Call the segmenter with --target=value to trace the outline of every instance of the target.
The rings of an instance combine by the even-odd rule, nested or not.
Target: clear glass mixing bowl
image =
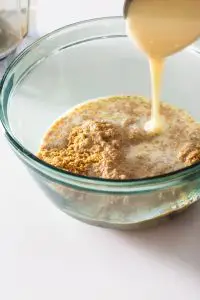
[[[125,23],[121,17],[113,17],[93,20],[79,23],[62,28],[42,38],[27,49],[12,63],[4,77],[1,89],[0,108],[1,120],[5,129],[5,134],[14,151],[27,167],[31,174],[58,207],[68,214],[76,218],[95,225],[116,228],[130,228],[135,225],[161,217],[183,209],[198,200],[200,192],[200,164],[168,175],[141,180],[117,181],[90,178],[74,175],[50,166],[36,158],[35,154],[38,149],[43,135],[54,120],[73,106],[90,99],[112,95],[130,94],[150,96],[150,78],[147,58],[128,39],[125,32]],[[200,74],[200,55],[193,46],[168,59],[166,65],[162,94],[162,99],[169,103],[174,104],[189,111],[196,119],[200,118],[199,102],[200,92],[199,78]]]

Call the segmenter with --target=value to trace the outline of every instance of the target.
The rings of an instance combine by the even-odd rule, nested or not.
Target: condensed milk
[[[128,5],[126,11],[126,19],[128,34],[130,38],[135,40],[140,48],[146,53],[149,59],[152,84],[152,107],[151,120],[146,125],[146,129],[156,132],[161,132],[163,129],[163,122],[160,113],[160,94],[161,80],[165,58],[183,49],[195,41],[200,35],[200,0],[134,0],[130,1],[127,1]]]

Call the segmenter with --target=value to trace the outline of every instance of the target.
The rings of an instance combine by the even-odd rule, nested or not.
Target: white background
[[[33,10],[37,8],[37,14],[34,18],[34,22],[37,30],[40,34],[44,34],[57,28],[66,25],[67,23],[71,23],[82,20],[104,16],[109,16],[122,15],[122,11],[124,0],[50,0],[31,0],[31,6]]]
[[[1,129],[0,140],[0,151],[1,155],[0,170],[0,275],[0,299],[5,300],[103,300],[151,300],[200,300],[200,203],[175,219],[157,228],[134,232],[119,232],[92,227],[74,220],[60,212],[46,197],[29,176],[23,166],[13,154],[6,143]],[[120,14],[122,0],[106,1],[103,6],[103,1],[91,0],[62,1],[58,0],[53,2],[41,0],[39,4],[39,13],[37,17],[37,28],[40,33],[48,32],[58,26],[77,20],[103,15]],[[50,15],[56,16],[54,20]],[[84,7],[83,3],[88,4]]]

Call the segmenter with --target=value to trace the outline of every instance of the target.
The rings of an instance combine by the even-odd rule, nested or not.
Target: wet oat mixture
[[[74,173],[87,176],[91,176],[109,179],[132,179],[156,176],[161,174],[165,174],[193,164],[200,160],[200,125],[186,112],[163,103],[161,105],[161,114],[166,127],[163,132],[159,134],[153,134],[144,130],[145,123],[149,120],[151,113],[151,103],[141,97],[133,96],[119,96],[115,97],[105,98],[87,102],[75,108],[59,119],[53,124],[43,139],[42,144],[37,155],[42,160],[58,168]]]

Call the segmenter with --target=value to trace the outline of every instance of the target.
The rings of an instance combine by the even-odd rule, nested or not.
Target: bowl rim
[[[49,177],[54,179],[55,181],[65,183],[70,179],[76,181],[80,181],[100,185],[104,185],[118,186],[118,188],[123,187],[127,187],[148,186],[153,184],[162,183],[162,186],[170,186],[175,182],[179,182],[186,177],[190,176],[199,172],[200,170],[200,162],[197,163],[191,166],[186,167],[170,173],[164,174],[157,176],[134,179],[124,180],[108,179],[93,177],[86,176],[73,173],[57,168],[41,160],[35,155],[25,148],[23,146],[15,137],[11,130],[7,125],[7,121],[9,125],[9,120],[5,120],[4,113],[4,107],[2,104],[2,91],[6,84],[6,80],[9,75],[18,63],[31,51],[41,42],[48,39],[48,38],[67,30],[79,26],[87,24],[89,25],[95,22],[107,20],[110,21],[117,20],[121,20],[124,18],[121,16],[108,16],[106,17],[94,18],[77,22],[64,26],[53,31],[43,36],[24,49],[11,63],[4,74],[0,86],[0,120],[3,126],[6,135],[11,145],[24,160],[34,169],[40,173],[48,175],[50,170]],[[200,55],[200,51],[194,46],[189,46],[190,50],[196,54]],[[62,177],[58,179],[57,175]]]

